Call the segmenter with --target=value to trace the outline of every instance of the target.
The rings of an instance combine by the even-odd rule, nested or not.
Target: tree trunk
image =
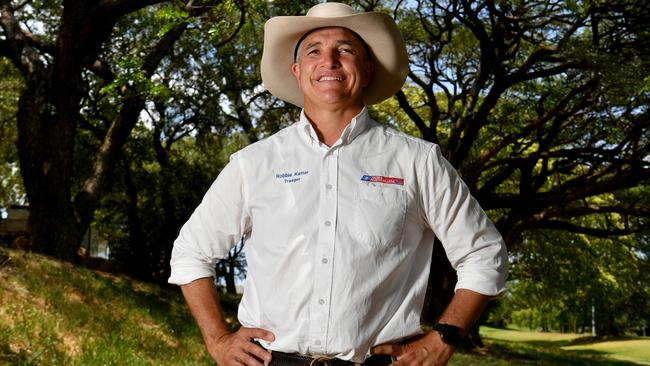
[[[457,279],[455,272],[448,260],[443,247],[440,241],[436,239],[433,246],[433,253],[431,262],[428,286],[422,318],[425,323],[434,324],[449,304],[454,294],[454,289]]]
[[[170,183],[174,178],[173,166],[170,163],[167,155],[165,160],[165,164],[161,164],[161,170],[163,181],[161,195],[163,210],[163,224],[157,250],[159,254],[161,263],[158,269],[157,280],[165,282],[170,274],[170,269],[169,265],[174,242],[179,233],[179,228],[181,225],[176,218],[177,210],[174,197],[171,190]]]
[[[23,179],[30,206],[29,222],[33,249],[70,261],[77,259],[77,251],[82,237],[90,223],[102,191],[108,187],[115,159],[128,135],[133,125],[124,124],[111,127],[97,155],[93,173],[73,202],[73,178],[74,148],[77,124],[79,119],[80,99],[84,83],[82,76],[84,68],[94,62],[102,47],[109,38],[116,22],[124,15],[148,5],[164,1],[158,0],[102,2],[95,0],[72,0],[64,2],[58,36],[55,44],[47,57],[32,47],[14,14],[14,8],[6,1],[0,1],[0,20],[6,41],[4,52],[22,72],[26,81],[26,86],[21,96],[17,115],[18,135],[18,155]],[[151,73],[185,28],[183,23],[164,36],[144,62],[145,72]],[[43,62],[47,58],[51,58],[51,65]],[[138,109],[132,118],[137,121]]]
[[[159,253],[159,257],[153,262],[157,264],[155,280],[165,281],[169,274],[170,269],[168,265],[171,259],[171,254],[175,238],[178,236],[178,228],[180,224],[176,218],[177,207],[172,191],[171,184],[174,180],[174,168],[173,164],[170,160],[170,151],[173,140],[163,141],[163,129],[167,122],[165,115],[166,106],[160,102],[156,102],[155,107],[158,112],[160,119],[154,129],[152,140],[156,158],[161,170],[162,183],[160,189],[160,193],[162,205],[163,215],[162,225],[157,233],[158,237],[156,241],[155,253]]]
[[[468,350],[476,348],[481,348],[485,346],[480,335],[479,330],[480,327],[478,322],[472,326],[463,342],[461,344],[461,348],[468,349]]]
[[[142,222],[139,214],[138,205],[138,190],[133,180],[129,162],[126,157],[124,160],[124,180],[126,188],[126,192],[128,197],[128,212],[127,210],[128,223],[128,253],[125,257],[127,270],[129,274],[140,279],[146,279],[150,278],[149,269],[151,261],[148,257],[147,243],[144,238]]]
[[[103,42],[101,35],[109,36],[113,22],[92,22],[87,16],[94,4],[81,2],[79,7],[66,6],[63,11],[62,21],[51,66],[45,66],[36,56],[32,56],[31,66],[24,68],[26,76],[26,87],[20,99],[17,117],[18,133],[18,151],[21,170],[30,206],[29,223],[33,248],[39,251],[71,262],[77,258],[77,251],[83,234],[87,229],[90,220],[81,220],[72,203],[72,186],[75,134],[78,118],[83,65],[90,58],[94,58]]]
[[[29,198],[30,210],[29,221],[32,245],[35,250],[67,260],[74,260],[84,229],[78,227],[70,194],[72,171],[72,159],[74,139],[74,126],[66,113],[61,112],[52,99],[51,73],[48,68],[31,74],[26,83],[26,87],[20,99],[17,117],[18,133],[18,153],[25,189]]]
[[[235,273],[236,262],[237,258],[230,253],[229,252],[228,257],[228,270],[226,276],[225,275],[226,289],[227,293],[232,294],[236,294]]]

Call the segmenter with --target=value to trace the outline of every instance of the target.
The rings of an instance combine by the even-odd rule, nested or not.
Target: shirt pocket
[[[382,248],[397,244],[401,240],[404,229],[404,224],[406,213],[406,191],[400,188],[386,187],[371,185],[360,185],[357,189],[355,197],[354,218],[354,229],[353,231],[357,241],[374,248]]]

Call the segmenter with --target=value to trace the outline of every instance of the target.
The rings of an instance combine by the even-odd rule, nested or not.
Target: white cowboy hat
[[[366,43],[371,53],[371,57],[375,64],[373,78],[363,92],[363,102],[368,105],[378,103],[394,95],[402,86],[408,72],[408,59],[403,39],[393,19],[388,14],[373,12],[357,13],[348,5],[340,3],[321,3],[311,8],[305,16],[279,16],[271,18],[265,24],[264,46],[261,64],[261,76],[266,89],[275,96],[299,107],[303,107],[303,95],[291,70],[295,49],[302,36],[312,30],[324,27],[344,27],[357,33]]]

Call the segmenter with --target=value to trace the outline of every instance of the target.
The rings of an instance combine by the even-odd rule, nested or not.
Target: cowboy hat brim
[[[402,86],[408,72],[408,59],[403,39],[392,18],[387,14],[372,12],[337,16],[297,16],[279,16],[269,19],[265,25],[264,47],[261,65],[261,76],[265,87],[273,95],[296,106],[303,107],[303,95],[291,70],[295,47],[304,34],[314,29],[328,27],[345,27],[357,33],[367,44],[375,65],[373,78],[363,92],[363,102],[368,105],[379,103],[395,94]],[[323,3],[321,7],[335,3]]]

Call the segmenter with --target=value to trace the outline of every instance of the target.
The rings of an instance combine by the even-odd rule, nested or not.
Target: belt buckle
[[[309,365],[310,366],[332,366],[332,359],[331,357],[321,356],[317,356],[312,359]]]

